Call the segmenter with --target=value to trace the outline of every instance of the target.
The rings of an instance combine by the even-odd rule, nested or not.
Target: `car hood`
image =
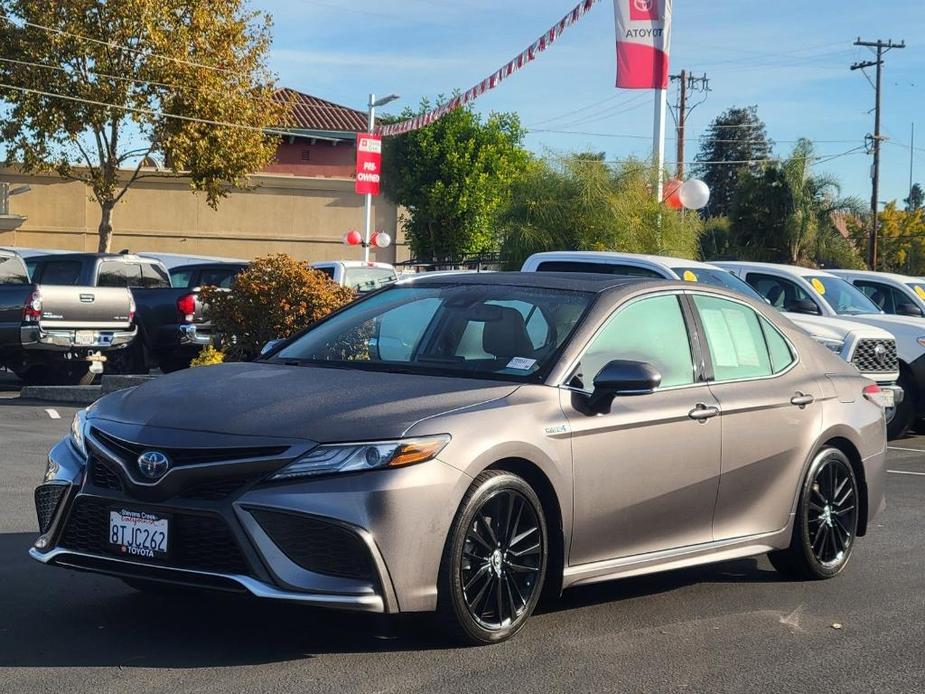
[[[889,314],[865,314],[856,316],[851,316],[849,320],[876,326],[884,329],[897,336],[911,337],[916,338],[925,336],[925,318],[901,316]]]
[[[889,339],[893,337],[891,333],[875,326],[862,323],[847,319],[818,316],[808,316],[804,314],[790,313],[784,313],[788,318],[797,325],[807,331],[811,336],[835,340],[844,340],[848,334],[853,333],[860,338]]]
[[[294,438],[323,442],[398,438],[420,420],[505,397],[519,387],[508,382],[386,373],[346,369],[286,366],[261,363],[239,363],[185,370],[161,377],[133,389],[118,392],[99,400],[90,413],[91,420],[108,420],[130,425],[248,436]]]

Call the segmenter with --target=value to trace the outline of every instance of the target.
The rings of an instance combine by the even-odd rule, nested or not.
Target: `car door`
[[[691,318],[677,292],[639,298],[617,310],[589,343],[561,392],[561,402],[572,432],[574,496],[574,522],[569,564],[576,565],[708,542],[712,539],[712,519],[720,471],[721,437],[716,400],[700,377],[699,345],[691,343],[689,328]],[[607,414],[591,415],[583,408],[595,376],[605,364],[616,359],[647,361],[662,373],[662,384],[653,394],[616,398]]]
[[[786,525],[804,464],[822,427],[821,386],[807,366],[799,360],[794,347],[771,322],[746,303],[714,295],[692,293],[691,297],[707,346],[705,353],[711,391],[719,403],[722,434],[722,469],[713,528],[715,540],[752,536],[779,530]]]

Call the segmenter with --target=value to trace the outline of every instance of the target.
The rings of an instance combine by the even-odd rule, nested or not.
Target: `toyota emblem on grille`
[[[170,460],[167,455],[159,451],[145,451],[138,457],[137,462],[140,472],[146,477],[150,479],[155,480],[162,478],[167,472],[170,466]]]
[[[874,351],[876,357],[878,361],[882,364],[886,363],[887,355],[887,348],[882,344],[877,344]]]

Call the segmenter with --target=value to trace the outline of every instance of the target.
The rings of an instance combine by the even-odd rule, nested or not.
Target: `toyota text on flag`
[[[617,87],[629,89],[664,89],[668,88],[672,9],[672,0],[614,0],[616,24]]]

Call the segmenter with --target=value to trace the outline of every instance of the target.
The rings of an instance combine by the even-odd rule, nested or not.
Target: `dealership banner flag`
[[[669,82],[669,62],[671,35],[672,0],[614,0],[616,21],[617,87],[628,89],[667,89]]]

